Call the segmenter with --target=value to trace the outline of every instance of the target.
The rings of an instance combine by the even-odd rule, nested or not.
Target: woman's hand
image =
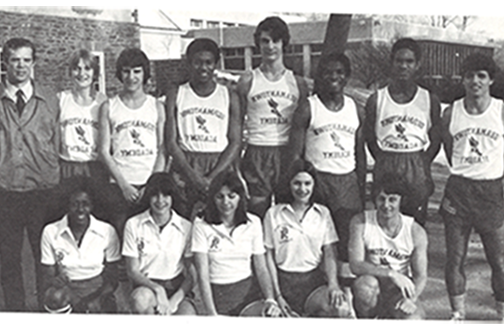
[[[282,315],[282,311],[275,300],[271,299],[266,299],[265,302],[265,315],[268,317],[279,317]]]
[[[333,287],[329,286],[328,289],[328,296],[330,305],[335,308],[340,307],[346,300],[346,298],[344,292],[338,287]]]
[[[127,184],[125,185],[120,187],[124,198],[130,203],[134,203],[137,202],[140,197],[140,192],[133,186],[129,184]]]

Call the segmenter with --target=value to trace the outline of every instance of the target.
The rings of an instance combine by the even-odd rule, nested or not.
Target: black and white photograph
[[[32,3],[0,7],[0,321],[11,322],[25,320],[68,322],[66,314],[78,321],[165,321],[164,315],[178,323],[244,321],[262,318],[269,321],[325,321],[335,319],[348,323],[367,320],[504,321],[504,14],[486,0],[460,6],[439,6],[431,0],[409,6],[399,1],[359,1],[343,5],[315,1],[310,4],[195,0],[184,3],[85,3],[81,5]]]

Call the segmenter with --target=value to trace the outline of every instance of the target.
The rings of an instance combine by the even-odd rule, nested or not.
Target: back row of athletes
[[[267,314],[328,314],[352,300],[357,317],[423,317],[418,298],[425,286],[427,275],[427,237],[424,228],[428,199],[434,190],[429,166],[443,144],[451,171],[440,210],[444,220],[447,252],[446,281],[453,318],[464,319],[465,277],[463,265],[472,226],[480,233],[490,265],[498,315],[502,318],[504,307],[504,244],[502,175],[504,158],[502,101],[491,97],[489,89],[497,68],[492,59],[477,53],[466,58],[461,70],[466,94],[441,113],[438,97],[417,85],[414,77],[420,66],[421,50],[413,39],[399,39],[391,50],[392,73],[389,84],[370,97],[363,111],[343,92],[351,71],[351,63],[344,54],[331,54],[319,60],[312,96],[303,78],[295,76],[283,65],[283,51],[289,42],[288,26],[278,17],[270,17],[258,24],[254,37],[261,54],[261,65],[240,78],[236,91],[214,81],[213,73],[220,56],[218,46],[209,39],[195,39],[186,50],[190,81],[168,92],[165,105],[143,91],[150,76],[148,59],[140,49],[125,49],[116,61],[116,77],[124,84],[121,92],[109,100],[92,89],[98,67],[85,49],[72,56],[69,68],[74,88],[60,93],[57,99],[30,78],[35,60],[35,47],[27,39],[11,39],[3,45],[8,80],[1,86],[0,171],[1,264],[13,265],[2,269],[1,279],[8,311],[25,309],[20,256],[23,230],[26,226],[36,264],[38,301],[53,309],[69,295],[75,309],[89,309],[107,304],[115,277],[106,272],[121,256],[111,227],[90,215],[90,194],[94,195],[95,216],[112,224],[125,241],[122,248],[128,274],[136,288],[131,296],[134,311],[168,313],[193,309],[179,306],[191,289],[191,267],[181,265],[182,256],[194,255],[200,291],[207,314],[237,314],[262,291]],[[373,172],[373,198],[377,211],[364,211],[366,160],[365,143],[376,161]],[[71,268],[83,260],[86,241],[93,240],[114,245],[106,255],[92,253],[96,267]],[[43,226],[64,213],[58,203],[65,192],[72,193],[69,214],[48,226],[41,236]],[[304,308],[308,295],[325,283],[325,287],[315,298],[315,311]],[[87,177],[89,190],[72,190],[79,176]],[[242,158],[242,120],[247,144]],[[174,159],[168,174],[160,173],[167,170],[166,155]],[[181,237],[179,249],[173,248],[176,235]],[[277,204],[270,208],[273,195]]]

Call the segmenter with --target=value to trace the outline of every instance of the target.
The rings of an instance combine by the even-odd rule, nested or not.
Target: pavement
[[[448,174],[447,167],[435,163],[432,167],[432,172],[435,183],[435,191],[429,202],[429,215],[426,227],[429,241],[428,256],[429,261],[428,270],[428,282],[426,288],[420,298],[426,311],[427,319],[436,320],[449,320],[450,310],[444,280],[445,243],[444,238],[444,226],[440,217],[437,212]],[[473,233],[470,238],[467,261],[465,267],[467,278],[466,316],[468,320],[497,320],[497,315],[494,309],[494,301],[490,285],[490,270],[485,258],[482,245],[478,235]],[[34,273],[33,260],[26,236],[23,251],[23,273],[25,286],[27,306],[29,310],[35,310],[36,293],[34,281]],[[127,298],[129,287],[123,283],[116,292],[119,309],[121,313],[128,313]],[[3,293],[0,286],[0,310],[4,305]],[[199,309],[202,305],[196,290],[196,304]]]

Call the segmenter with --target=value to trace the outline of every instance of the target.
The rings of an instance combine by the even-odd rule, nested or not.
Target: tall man
[[[463,83],[465,90],[465,97],[456,101],[444,111],[442,119],[442,131],[444,148],[450,167],[450,176],[446,185],[444,195],[439,212],[443,217],[445,225],[446,253],[447,259],[445,271],[445,278],[452,311],[452,319],[463,319],[465,315],[465,280],[464,266],[470,234],[473,227],[480,235],[488,262],[492,270],[492,287],[496,301],[498,315],[502,320],[504,307],[504,204],[502,182],[504,159],[504,116],[503,101],[490,96],[490,87],[493,83],[496,66],[492,58],[479,54],[473,54],[466,58],[462,66]]]
[[[48,205],[55,197],[55,188],[59,181],[58,149],[59,145],[58,122],[59,105],[55,94],[36,83],[31,78],[35,62],[35,47],[31,41],[21,38],[11,38],[3,46],[4,62],[7,72],[5,81],[0,86],[0,245],[1,281],[5,299],[6,311],[23,311],[25,307],[25,296],[22,277],[21,252],[25,226],[27,229],[29,241],[35,262],[38,298],[40,302],[43,294],[41,287],[40,241],[43,225],[50,219],[46,218]],[[57,218],[59,215],[50,215]]]
[[[322,58],[319,63],[315,80],[314,95],[301,102],[299,107],[294,113],[292,129],[289,142],[289,147],[294,161],[299,158],[303,158],[311,162],[316,167],[318,180],[317,198],[321,203],[329,208],[340,239],[338,243],[338,274],[342,277],[352,277],[348,267],[348,234],[351,217],[363,210],[363,201],[360,194],[364,192],[366,165],[364,146],[361,129],[364,117],[364,112],[358,109],[353,99],[342,94],[351,72],[350,60],[343,54],[334,53]]]
[[[385,173],[389,172],[398,174],[404,177],[407,183],[408,196],[402,198],[401,212],[407,215],[414,216],[417,223],[424,224],[426,220],[428,198],[432,194],[434,187],[430,171],[430,166],[440,147],[439,127],[440,123],[440,106],[438,98],[427,90],[417,85],[415,81],[415,75],[420,67],[421,51],[419,46],[412,38],[399,39],[392,47],[391,56],[392,73],[390,84],[379,90],[369,98],[366,104],[366,121],[364,129],[364,134],[369,149],[376,162],[373,171],[373,181],[380,181],[380,177]]]
[[[220,56],[218,45],[210,39],[203,38],[194,40],[187,48],[186,55],[190,78],[188,82],[175,88],[168,93],[166,102],[167,112],[166,134],[167,138],[167,149],[173,158],[175,171],[182,176],[184,187],[179,188],[179,192],[183,192],[186,200],[178,209],[183,216],[190,216],[194,205],[198,202],[204,202],[206,198],[206,192],[211,181],[216,175],[232,166],[238,156],[241,145],[241,122],[239,100],[236,92],[216,82],[213,75]]]
[[[238,83],[240,102],[243,112],[246,116],[245,127],[247,134],[247,146],[241,167],[250,195],[249,210],[263,218],[266,209],[270,206],[272,194],[277,192],[281,176],[289,166],[287,150],[287,145],[291,126],[292,116],[300,100],[307,96],[307,87],[303,77],[294,76],[292,71],[287,69],[283,62],[283,56],[284,50],[289,43],[290,37],[288,27],[284,21],[277,17],[268,17],[258,25],[254,34],[255,46],[260,49],[261,57],[261,65],[241,77]]]
[[[356,215],[352,220],[350,226],[349,257],[351,269],[358,277],[353,284],[354,306],[358,318],[372,318],[421,319],[425,316],[423,310],[417,299],[424,289],[427,281],[427,235],[424,229],[411,218],[400,213],[401,200],[404,195],[405,189],[403,178],[395,174],[388,173],[383,175],[380,182],[374,182],[372,195],[376,206],[376,210],[370,210]]]

